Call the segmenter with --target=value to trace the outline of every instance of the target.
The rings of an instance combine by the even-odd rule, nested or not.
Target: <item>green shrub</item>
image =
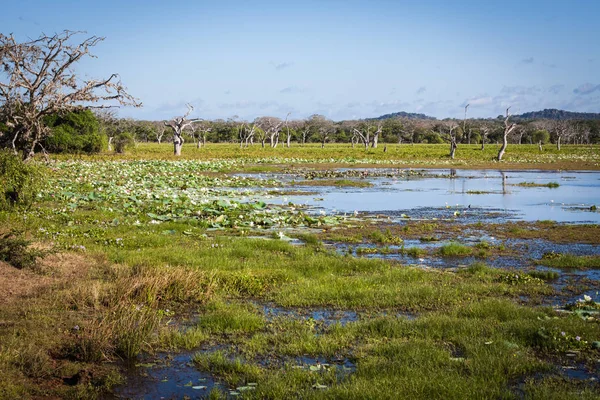
[[[40,167],[33,164],[24,163],[19,157],[7,151],[0,151],[0,210],[6,210],[16,206],[27,206],[31,205],[38,193],[41,187],[41,176]]]
[[[455,242],[451,242],[439,248],[438,253],[440,255],[443,257],[454,257],[467,256],[471,254],[473,250],[469,247]]]
[[[100,131],[98,122],[94,114],[89,110],[82,110],[60,115],[53,115],[46,118],[44,122],[53,132],[45,139],[44,146],[49,152],[56,153],[97,153],[106,147],[106,137]]]
[[[124,153],[127,148],[131,147],[134,143],[134,138],[132,134],[128,132],[122,132],[118,134],[113,138],[114,151],[120,154]]]
[[[11,232],[0,234],[0,261],[4,261],[18,269],[27,268],[34,268],[36,264],[36,259],[45,255],[42,251],[30,249],[29,246],[30,242],[26,240],[18,232],[12,231]]]

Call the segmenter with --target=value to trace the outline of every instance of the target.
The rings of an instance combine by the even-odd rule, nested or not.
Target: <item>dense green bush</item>
[[[52,153],[95,153],[99,152],[106,147],[106,136],[100,132],[98,120],[90,110],[81,110],[61,115],[53,115],[46,118],[44,122],[53,132],[47,137],[44,143],[46,150]]]
[[[135,143],[134,138],[132,134],[128,132],[122,132],[114,136],[112,143],[114,146],[114,151],[117,153],[124,153],[126,149],[130,147]]]
[[[42,184],[40,167],[33,164],[29,164],[25,163],[17,156],[8,151],[0,151],[0,210],[5,210],[15,206],[27,206],[31,205],[40,189]]]

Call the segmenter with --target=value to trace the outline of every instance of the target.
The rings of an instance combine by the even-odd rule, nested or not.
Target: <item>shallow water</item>
[[[551,220],[562,222],[577,222],[600,223],[600,212],[589,211],[592,205],[600,206],[600,172],[576,171],[504,171],[482,170],[460,170],[455,172],[453,177],[449,177],[449,170],[431,170],[431,176],[401,178],[374,178],[366,179],[375,185],[369,188],[295,186],[295,189],[317,191],[319,195],[303,196],[289,196],[284,200],[322,208],[327,212],[350,213],[356,211],[388,213],[395,214],[402,212],[413,217],[424,213],[419,210],[431,210],[423,217],[430,218],[451,218],[457,210],[463,217],[472,213],[486,213],[503,214],[506,218],[526,221]],[[561,186],[556,188],[540,187],[521,187],[516,185],[525,182],[532,182],[539,184],[557,183]]]
[[[189,399],[205,398],[214,387],[226,391],[225,387],[218,382],[212,374],[200,371],[193,366],[191,358],[196,351],[172,355],[164,354],[160,356],[154,365],[137,364],[137,366],[130,366],[125,372],[127,384],[115,389],[115,399],[142,399],[149,400],[190,398]]]

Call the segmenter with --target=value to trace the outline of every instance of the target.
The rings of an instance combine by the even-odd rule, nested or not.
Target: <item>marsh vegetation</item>
[[[31,207],[14,206],[0,215],[3,229],[0,239],[2,286],[0,308],[0,395],[7,398],[21,396],[156,398],[164,397],[323,398],[521,398],[596,398],[599,340],[597,281],[600,228],[588,197],[576,198],[577,207],[544,202],[547,211],[560,206],[570,223],[530,219],[516,207],[476,205],[498,196],[512,201],[534,190],[550,192],[555,199],[581,185],[593,185],[598,173],[508,172],[513,182],[534,182],[535,187],[502,191],[503,178],[495,171],[403,169],[400,159],[358,159],[333,148],[339,154],[322,160],[308,150],[303,159],[278,156],[233,159],[229,146],[216,146],[200,159],[169,160],[167,147],[146,146],[124,156],[103,156],[78,159],[63,157],[39,166],[46,178]],[[382,209],[363,199],[367,196],[397,196]],[[442,200],[455,194],[457,181],[462,195],[474,204]],[[435,204],[411,204],[411,194],[434,200]],[[491,193],[470,196],[483,182]],[[414,164],[427,165],[427,159],[415,157]],[[548,180],[561,182],[557,189],[546,185]],[[25,262],[15,257],[16,253],[31,255]],[[596,185],[584,189],[597,194]],[[560,155],[570,154],[567,145]]]

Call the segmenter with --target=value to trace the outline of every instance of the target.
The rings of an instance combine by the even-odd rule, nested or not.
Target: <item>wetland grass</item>
[[[567,253],[565,254],[551,252],[543,255],[542,259],[537,261],[538,263],[547,267],[563,269],[600,269],[600,255],[583,256],[579,256]]]
[[[59,161],[35,209],[0,214],[0,221],[8,228],[20,227],[35,248],[52,248],[53,254],[39,261],[41,269],[17,269],[1,261],[0,300],[0,398],[105,398],[124,377],[117,361],[153,357],[156,351],[196,351],[200,345],[210,348],[193,356],[194,367],[213,375],[226,389],[214,389],[208,396],[222,399],[236,392],[248,398],[514,398],[518,392],[531,397],[556,392],[560,398],[584,397],[598,389],[596,382],[586,387],[557,373],[556,366],[567,362],[566,352],[575,345],[577,362],[590,363],[600,355],[591,344],[600,339],[598,324],[544,307],[518,305],[525,297],[535,303],[556,291],[532,272],[528,279],[503,279],[509,272],[478,263],[456,272],[412,267],[393,261],[342,256],[320,243],[332,240],[384,246],[401,245],[405,239],[429,238],[451,241],[439,250],[443,257],[464,257],[480,251],[496,254],[498,247],[484,241],[470,248],[455,241],[467,229],[504,238],[520,235],[534,239],[598,242],[598,227],[590,225],[572,227],[554,223],[525,223],[462,225],[453,221],[405,221],[397,225],[358,218],[347,223],[303,214],[301,210],[233,200],[234,191],[218,192],[224,197],[214,202],[214,188],[231,186],[243,190],[262,184],[272,188],[280,183],[222,175],[223,170],[244,169],[250,164],[233,160],[240,149],[212,145],[194,152],[186,146],[183,158],[215,157],[228,160],[201,163],[152,161],[107,163],[86,157],[79,161]],[[350,165],[360,153],[364,162],[390,161],[372,150],[349,155],[348,149],[334,146],[322,151],[310,148],[294,164],[322,162],[326,156]],[[304,310],[354,312],[355,319],[325,322],[292,314]],[[244,157],[300,157],[300,150],[288,149],[265,150],[249,149]],[[163,148],[141,145],[129,158],[163,158]],[[292,227],[304,246],[267,238]],[[418,164],[420,148],[390,146],[386,155],[398,153],[398,159],[412,155]],[[596,269],[596,258],[584,259],[569,259],[567,264]],[[268,316],[262,307],[265,303],[291,312]],[[425,254],[417,247],[401,250],[414,258]],[[279,165],[261,171],[279,171]]]

